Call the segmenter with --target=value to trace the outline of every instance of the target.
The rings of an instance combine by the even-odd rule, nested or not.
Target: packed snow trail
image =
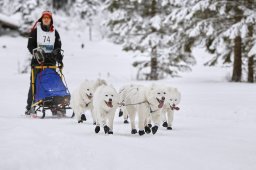
[[[205,68],[200,65],[195,66],[192,73],[183,74],[183,78],[169,79],[156,82],[178,87],[182,95],[180,110],[175,112],[173,131],[168,131],[161,126],[155,135],[150,134],[142,136],[130,134],[130,124],[123,124],[123,119],[116,114],[113,135],[105,135],[102,130],[99,134],[94,134],[94,127],[89,113],[86,114],[88,119],[85,123],[78,124],[75,119],[31,119],[24,116],[30,74],[18,74],[18,69],[24,62],[28,53],[26,47],[27,40],[19,37],[5,37],[0,37],[0,57],[1,61],[0,74],[0,101],[1,105],[0,120],[0,169],[10,170],[15,169],[27,170],[42,169],[68,169],[98,169],[115,170],[122,169],[126,170],[135,169],[160,169],[165,170],[169,169],[182,170],[192,169],[225,170],[251,170],[256,169],[256,138],[255,134],[256,128],[255,102],[256,98],[255,92],[256,88],[255,84],[225,82],[226,70],[218,68]],[[120,47],[113,45],[106,41],[85,42],[85,48],[81,49],[81,36],[80,38],[71,33],[60,30],[65,51],[64,66],[64,72],[70,91],[79,85],[84,78],[91,79],[104,78],[118,89],[124,85],[132,83],[147,85],[152,82],[134,81],[135,71],[131,66],[133,58],[121,51]],[[194,52],[199,56],[203,56],[202,52],[199,50]]]

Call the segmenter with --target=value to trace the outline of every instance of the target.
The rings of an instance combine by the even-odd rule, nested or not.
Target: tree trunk
[[[254,81],[254,56],[248,56],[248,82],[253,83]],[[249,31],[248,34],[249,38],[251,38],[252,40],[253,36],[253,25],[249,25],[248,30]],[[251,39],[250,41],[252,42]]]
[[[234,61],[233,68],[232,81],[236,82],[240,82],[241,81],[242,71],[242,40],[240,36],[237,36],[234,41],[235,41],[234,52]]]
[[[241,81],[242,71],[242,39],[240,35],[239,35],[235,38],[234,43],[234,57],[233,70],[232,81],[236,82],[240,82]],[[237,5],[234,9],[236,15],[235,16],[235,20],[236,22],[240,22],[242,18],[243,12]]]
[[[251,83],[255,82],[254,81],[254,56],[248,56],[248,77],[247,81]],[[252,44],[253,34],[253,25],[251,25],[253,24],[249,25],[248,30],[248,35],[251,40],[249,40]],[[254,0],[247,0],[247,4],[245,5],[248,5],[252,10],[254,6],[253,1]]]
[[[158,80],[157,65],[158,65],[157,56],[157,49],[156,47],[152,47],[151,58],[151,67],[150,80]]]
[[[158,64],[157,55],[157,46],[153,46],[152,48],[151,43],[150,41],[151,51],[151,67],[150,80],[158,80],[158,72],[157,68]],[[153,17],[156,15],[156,0],[152,0],[151,7],[150,16]],[[153,32],[156,30],[152,28],[152,32]]]
[[[253,83],[254,81],[254,57],[252,56],[248,58],[248,82]]]

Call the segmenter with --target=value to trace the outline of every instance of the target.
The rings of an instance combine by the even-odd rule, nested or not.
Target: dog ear
[[[101,79],[100,81],[100,85],[101,84],[107,85],[107,82],[105,80]]]
[[[101,79],[97,79],[95,83],[95,86],[106,85],[107,85],[107,82],[105,80]]]

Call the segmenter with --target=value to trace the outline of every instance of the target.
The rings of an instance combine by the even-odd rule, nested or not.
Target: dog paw
[[[83,121],[81,120],[79,120],[78,123],[83,123]]]
[[[147,134],[151,133],[151,129],[147,126],[145,126],[145,131]]]
[[[120,118],[123,114],[123,111],[121,109],[119,112],[119,116]]]
[[[128,124],[130,122],[128,120],[124,120],[124,124]]]
[[[139,135],[141,136],[145,134],[144,130],[139,130]]]
[[[111,131],[109,131],[108,134],[113,134],[113,132]]]
[[[137,130],[136,129],[132,129],[131,134],[136,134],[137,132]]]
[[[167,130],[172,130],[172,127],[167,127]]]
[[[148,124],[148,127],[151,128],[152,126],[152,124]]]
[[[100,126],[96,126],[95,129],[95,133],[98,133],[100,130]]]
[[[155,134],[157,132],[158,128],[158,126],[154,126],[152,129],[152,133]]]
[[[85,115],[83,113],[81,116],[81,120],[86,121],[87,120]]]
[[[163,122],[162,126],[165,127],[169,126],[168,125],[168,123],[167,122]]]
[[[108,126],[104,126],[104,131],[106,135],[109,131],[110,129]]]

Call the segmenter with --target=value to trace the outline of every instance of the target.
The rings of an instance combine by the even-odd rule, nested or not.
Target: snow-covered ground
[[[256,104],[256,84],[226,82],[228,69],[203,67],[201,60],[207,59],[207,55],[200,49],[193,50],[200,62],[193,69],[192,73],[184,73],[182,78],[168,79],[156,82],[178,87],[182,94],[182,98],[180,106],[181,110],[176,113],[172,132],[161,127],[155,135],[146,135],[142,136],[130,134],[130,125],[124,124],[122,119],[116,116],[114,126],[114,135],[95,134],[90,114],[86,114],[89,120],[82,124],[77,124],[76,119],[53,119],[47,118],[43,120],[26,118],[24,114],[29,83],[29,74],[18,74],[19,68],[29,54],[26,48],[27,39],[18,37],[10,37],[2,36],[0,40],[0,104],[1,108],[0,117],[0,170],[33,170],[58,169],[62,170],[75,169],[81,169],[128,170],[132,169],[191,170],[256,170]],[[147,84],[152,82],[135,81],[135,70],[131,67],[132,55],[122,52],[121,48],[106,41],[95,40],[89,43],[83,36],[62,30],[60,32],[65,52],[64,65],[64,73],[71,92],[84,79],[104,78],[118,89],[122,86],[130,83]],[[80,48],[83,41],[85,48]]]

